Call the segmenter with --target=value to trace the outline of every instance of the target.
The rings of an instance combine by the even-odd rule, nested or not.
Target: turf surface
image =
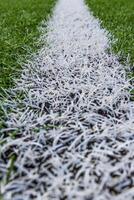
[[[134,61],[134,0],[109,0],[111,1],[105,0],[86,0],[86,2],[89,6],[95,16],[99,18],[102,22],[102,26],[109,30],[117,40],[113,45],[113,49],[115,53],[119,53],[121,58],[123,62],[127,59],[128,55],[130,58],[130,64],[133,65]]]
[[[25,56],[37,49],[38,44],[34,42],[37,41],[37,37],[39,36],[39,32],[37,28],[37,25],[44,19],[46,19],[51,10],[51,9],[56,1],[57,0],[9,0],[0,0],[0,88],[8,88],[12,86],[13,84],[12,75],[16,75],[18,70],[20,67],[25,58]]]
[[[3,182],[1,188],[5,199],[19,200],[48,199],[63,200],[67,199],[76,200],[108,200],[126,200],[127,195],[132,200],[134,184],[133,177],[133,161],[134,153],[133,148],[134,140],[134,136],[133,132],[134,128],[133,103],[129,102],[129,93],[128,91],[131,87],[126,79],[126,72],[113,55],[105,51],[108,46],[108,39],[104,30],[100,28],[99,24],[92,16],[84,5],[82,0],[60,0],[57,6],[52,19],[48,26],[47,40],[50,45],[47,47],[43,45],[38,55],[25,66],[23,70],[23,75],[18,82],[20,86],[17,90],[9,90],[10,97],[3,104],[6,119],[5,122],[6,127],[2,131],[1,142],[4,145],[0,149],[1,153],[0,160],[0,172]],[[22,99],[17,99],[18,93],[24,95]]]

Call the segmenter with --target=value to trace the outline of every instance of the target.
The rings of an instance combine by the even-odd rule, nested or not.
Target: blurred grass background
[[[102,27],[106,28],[109,32],[113,34],[114,38],[118,40],[113,44],[113,51],[119,55],[120,55],[121,62],[125,62],[129,55],[130,61],[129,59],[130,64],[132,67],[132,73],[134,77],[134,0],[85,0],[91,11],[93,11],[94,16],[98,18],[101,22]]]
[[[12,86],[13,86],[13,84],[12,75],[16,75],[18,70],[21,66],[21,64],[25,59],[26,56],[37,49],[37,39],[39,36],[39,32],[37,28],[37,27],[42,20],[47,19],[48,15],[50,14],[51,10],[54,5],[56,1],[57,0],[0,0],[0,88],[8,88]]]
[[[39,36],[39,33],[37,27],[42,20],[47,18],[48,14],[51,12],[51,8],[53,7],[56,0],[0,0],[0,87],[7,88],[11,87],[13,84],[12,75],[16,75],[18,70],[21,66],[21,64],[24,60],[27,55],[37,49],[37,43],[35,42]],[[114,53],[119,53],[122,60],[124,62],[129,54],[130,58],[130,63],[133,67],[134,61],[134,0],[97,0],[85,0],[88,5],[93,12],[93,14],[101,20],[103,26],[108,30],[118,39],[113,46]]]

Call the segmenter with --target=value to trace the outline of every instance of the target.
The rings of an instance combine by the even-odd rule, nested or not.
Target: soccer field
[[[131,6],[122,0],[108,2],[103,0],[9,0],[4,1],[0,0],[1,42],[0,52],[1,52],[0,62],[1,62],[0,84],[4,89],[0,90],[0,200],[122,200],[134,200],[134,194],[134,103],[131,99],[133,89],[132,78],[132,74],[129,70],[134,61],[133,52],[133,21],[132,2]]]
[[[39,31],[38,31],[37,27],[41,22],[41,21],[46,19],[51,10],[51,9],[56,1],[57,0],[4,0],[0,0],[0,87],[8,88],[12,86],[13,85],[12,76],[17,74],[18,69],[20,69],[22,62],[25,60],[26,56],[33,52],[37,47],[38,46],[37,39],[39,35]]]

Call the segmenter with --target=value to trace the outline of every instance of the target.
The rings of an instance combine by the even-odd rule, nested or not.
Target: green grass
[[[12,77],[18,74],[18,72],[21,66],[21,63],[25,60],[26,56],[33,52],[37,49],[38,45],[37,44],[37,39],[39,36],[39,32],[37,28],[37,27],[43,19],[47,19],[49,13],[50,13],[51,9],[56,1],[57,0],[0,0],[0,88],[8,88],[13,86],[13,81]]]
[[[119,54],[123,62],[127,60],[129,54],[130,58],[130,65],[132,65],[133,67],[134,61],[134,0],[85,0],[86,2],[89,6],[94,15],[99,18],[102,23],[102,26],[106,28],[117,40],[114,45],[114,42],[113,44],[113,48],[114,52]]]
[[[0,130],[5,127],[5,122],[4,124],[5,116],[1,106],[3,101],[3,97],[1,96],[6,96],[1,88],[9,88],[14,85],[13,81],[13,77],[18,76],[18,74],[21,70],[21,65],[25,60],[31,53],[36,52],[39,47],[38,43],[37,43],[39,35],[38,27],[43,19],[47,19],[53,7],[57,0],[0,0],[0,96],[2,99],[0,102]],[[14,163],[16,159],[16,155],[12,155],[10,159],[10,165],[7,173],[6,182],[10,182],[10,176],[14,169]],[[16,131],[10,133],[10,137],[14,139],[16,136]],[[0,189],[0,200],[2,200],[3,196],[1,193],[1,187]],[[1,146],[5,141],[3,138],[0,142]],[[18,99],[23,97],[19,96]]]

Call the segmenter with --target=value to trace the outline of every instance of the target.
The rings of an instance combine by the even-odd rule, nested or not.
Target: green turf
[[[0,0],[0,88],[8,88],[12,86],[13,86],[13,82],[12,77],[17,74],[18,68],[19,70],[22,62],[23,62],[27,55],[34,51],[37,47],[37,43],[35,42],[39,36],[39,32],[37,28],[37,27],[43,19],[46,19],[51,10],[51,9],[56,1],[57,0]]]
[[[113,49],[115,53],[119,53],[120,56],[123,62],[127,59],[129,54],[130,59],[130,63],[133,67],[134,61],[134,0],[85,0],[86,2],[89,6],[94,15],[100,19],[102,23],[102,26],[106,28],[114,37],[114,38],[118,39],[115,43],[115,45],[113,42]]]

